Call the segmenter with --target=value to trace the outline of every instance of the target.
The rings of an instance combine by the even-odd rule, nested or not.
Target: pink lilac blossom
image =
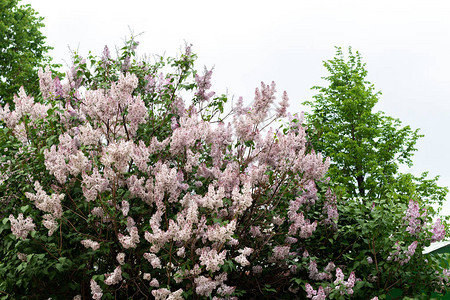
[[[32,231],[35,229],[35,225],[31,217],[24,218],[22,213],[20,213],[17,218],[17,219],[12,215],[9,216],[9,220],[11,224],[11,229],[12,233],[17,237],[15,238],[21,238],[25,240],[30,231]]]
[[[134,226],[133,226],[129,228],[130,235],[124,236],[123,234],[119,233],[118,235],[118,239],[121,244],[123,248],[127,249],[132,248],[136,248],[138,243],[140,242],[140,240],[138,232],[138,228]]]
[[[243,187],[242,192],[239,192],[239,188],[235,187],[232,192],[233,207],[235,210],[236,214],[241,215],[245,210],[251,206],[253,201],[252,194],[252,188],[251,183],[247,181],[248,182],[245,182]]]
[[[194,282],[196,287],[195,288],[196,293],[201,296],[209,296],[212,292],[220,283],[209,278],[204,276],[200,276],[196,278],[195,277]]]
[[[200,264],[205,266],[207,271],[215,272],[219,270],[220,270],[220,268],[224,263],[226,256],[227,251],[223,250],[222,252],[218,253],[216,249],[211,249],[208,247],[204,247],[206,248],[201,248],[196,250],[197,255],[200,255],[199,260],[200,260]]]
[[[211,97],[216,93],[212,91],[211,92],[207,92],[207,91],[211,86],[211,80],[212,70],[209,70],[209,71],[205,69],[205,71],[204,76],[199,76],[197,73],[195,76],[195,80],[197,84],[197,91],[195,94],[200,101],[209,101]]]
[[[443,223],[442,225],[440,218],[438,218],[433,226],[431,231],[432,233],[431,242],[435,242],[443,240],[445,237],[445,227]]]
[[[183,247],[179,247],[181,248],[178,248],[177,252],[177,256],[182,257],[186,256],[185,255],[185,248]]]
[[[252,271],[254,274],[258,274],[262,273],[263,268],[261,267],[263,266],[257,265],[252,267]]]
[[[329,262],[325,268],[324,270],[327,272],[332,272],[335,268],[336,267],[334,263],[333,262]]]
[[[95,300],[100,300],[102,298],[103,294],[103,292],[100,286],[92,279],[91,278],[90,285],[92,297]]]
[[[123,216],[127,216],[129,212],[130,206],[128,201],[124,200],[120,203],[122,204],[121,209]]]
[[[408,263],[414,254],[418,244],[418,241],[415,241],[408,246],[408,251],[405,252],[406,257],[405,259],[400,261],[401,266],[402,265]]]
[[[109,274],[105,274],[105,278],[104,283],[108,285],[113,285],[119,283],[122,279],[122,271],[120,266],[116,267],[116,268],[113,273]]]
[[[264,236],[262,234],[259,226],[250,226],[250,230],[249,232],[253,239],[254,238],[260,237]]]
[[[209,226],[206,232],[205,239],[206,237],[209,241],[214,242],[225,243],[226,241],[231,239],[234,232],[236,228],[236,221],[234,218],[232,221],[224,226],[220,226],[219,224],[216,224]]]
[[[239,249],[238,252],[242,254],[239,255],[234,258],[236,262],[237,262],[243,267],[250,265],[250,263],[247,258],[248,256],[252,254],[254,250],[252,248],[246,247],[243,249]]]
[[[86,170],[90,169],[88,160],[82,151],[76,151],[76,154],[73,154],[69,156],[69,161],[67,164],[68,169],[70,174],[74,176],[76,176]]]
[[[425,217],[426,215],[426,211],[421,214],[420,213],[420,208],[418,202],[411,200],[409,202],[408,208],[406,212],[406,216],[403,219],[407,221],[408,225],[406,229],[412,236],[417,235],[422,229],[423,224],[422,223],[421,217]]]
[[[285,259],[289,256],[290,246],[275,246],[273,250],[273,253],[271,257],[270,256],[270,261],[281,261]]]
[[[353,272],[352,271],[345,285],[347,289],[347,294],[352,295],[353,293],[353,289],[356,279],[355,273]]]
[[[331,275],[327,273],[321,272],[319,274],[317,267],[317,263],[313,260],[311,260],[309,266],[308,271],[309,269],[309,278],[313,280],[327,280],[331,279]]]
[[[167,298],[167,300],[183,300],[184,298],[182,296],[183,291],[182,289],[178,289],[177,291],[171,293]]]
[[[143,279],[149,281],[151,280],[151,274],[149,273],[144,273],[143,275]]]
[[[25,195],[30,200],[35,202],[36,207],[42,211],[50,213],[56,218],[61,218],[62,212],[61,200],[63,200],[65,196],[64,194],[59,194],[55,193],[50,196],[47,195],[38,181],[36,181],[34,186],[36,191],[36,194],[26,192]]]
[[[227,295],[228,296],[229,296],[235,291],[236,287],[229,286],[225,284],[222,284],[217,290],[217,292],[220,296],[227,297],[226,299],[228,299]]]
[[[98,145],[101,139],[102,133],[99,129],[93,129],[93,128],[89,122],[87,122],[82,126],[78,127],[79,132],[79,136],[81,144],[88,146],[91,145]]]
[[[85,248],[90,248],[95,251],[99,249],[100,248],[100,244],[98,242],[90,240],[91,239],[85,239],[87,240],[82,240],[81,243]]]
[[[166,300],[170,294],[170,290],[169,290],[165,288],[159,288],[161,289],[154,290],[151,292],[154,297],[155,300]]]
[[[125,253],[120,253],[118,254],[117,254],[116,258],[120,265],[123,265],[125,262]]]
[[[123,174],[127,172],[129,166],[131,155],[133,148],[133,143],[128,141],[121,140],[117,143],[113,142],[104,148],[100,161],[102,162],[105,167],[110,167],[114,166],[114,167],[119,173]]]
[[[317,291],[313,289],[313,287],[308,283],[306,283],[305,286],[307,294],[307,298],[311,298],[313,300],[322,300],[326,299],[326,295],[324,290],[322,286],[319,287]]]
[[[159,287],[159,283],[157,279],[155,278],[153,278],[150,282],[150,286],[153,287]]]
[[[344,282],[344,275],[341,269],[339,268],[337,268],[336,271],[336,280],[334,282],[335,285],[343,284]]]
[[[23,253],[18,252],[17,255],[17,256],[21,261],[26,262],[27,262],[27,255]]]
[[[48,236],[52,236],[53,233],[57,230],[58,226],[58,224],[53,215],[49,214],[45,214],[44,216],[43,214],[43,219],[42,223],[46,229],[47,227],[48,231],[49,229]]]
[[[143,257],[149,261],[153,268],[162,268],[161,262],[160,260],[155,254],[151,253],[145,253],[144,252]]]

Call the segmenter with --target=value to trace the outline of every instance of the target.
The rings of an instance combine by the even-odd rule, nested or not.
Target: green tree
[[[52,59],[47,54],[52,47],[45,45],[45,37],[40,30],[44,26],[43,22],[43,17],[39,17],[35,10],[33,10],[29,4],[25,5],[19,5],[19,0],[0,0],[0,42],[0,105],[12,104],[13,95],[17,93],[22,85],[28,93],[35,93],[39,92],[39,80],[37,74],[37,68],[50,64]],[[59,65],[52,65],[53,69]]]
[[[413,166],[411,158],[416,150],[415,145],[420,135],[418,129],[413,130],[408,126],[403,126],[400,120],[387,116],[382,112],[374,112],[374,108],[382,92],[375,91],[374,85],[366,80],[367,71],[359,53],[354,54],[349,47],[348,60],[344,55],[341,48],[337,48],[336,57],[323,63],[330,74],[324,78],[329,84],[324,87],[316,86],[312,88],[318,91],[313,100],[304,103],[312,107],[312,112],[305,117],[309,128],[309,137],[313,148],[331,158],[332,164],[329,171],[329,176],[345,189],[346,195],[367,197],[371,199],[376,199],[386,195],[389,191],[393,191],[399,195],[408,198],[414,195],[435,202],[443,203],[447,190],[436,185],[437,178],[426,180],[426,172],[419,177],[399,173],[399,165]]]

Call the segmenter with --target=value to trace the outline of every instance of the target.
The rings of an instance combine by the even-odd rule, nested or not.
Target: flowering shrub
[[[180,58],[159,59],[154,63],[135,60],[135,42],[130,40],[116,59],[111,59],[107,47],[100,59],[90,55],[87,61],[75,55],[73,66],[62,84],[48,70],[39,72],[41,93],[33,98],[21,90],[14,100],[15,107],[0,108],[0,118],[3,122],[1,144],[2,243],[0,259],[0,290],[8,297],[67,299],[153,298],[157,299],[259,297],[271,297],[324,299],[330,297],[380,295],[397,286],[413,286],[410,280],[426,271],[432,289],[439,287],[449,276],[435,275],[436,268],[428,268],[419,274],[400,274],[423,257],[416,252],[432,240],[442,239],[446,232],[440,221],[431,229],[427,229],[428,215],[416,213],[414,201],[407,214],[401,205],[397,214],[383,218],[386,211],[381,200],[373,209],[352,199],[339,204],[325,177],[329,161],[308,147],[302,116],[287,116],[288,96],[284,93],[279,103],[275,103],[276,84],[261,84],[251,105],[246,108],[240,98],[227,116],[223,115],[226,96],[216,96],[210,89],[211,70],[201,75],[193,68],[195,57],[189,46]]]

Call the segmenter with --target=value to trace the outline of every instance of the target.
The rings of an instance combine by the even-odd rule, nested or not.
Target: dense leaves
[[[20,87],[24,86],[27,92],[35,94],[39,93],[39,80],[37,74],[38,67],[51,64],[51,58],[47,54],[52,48],[45,44],[45,37],[40,30],[44,25],[42,22],[43,18],[38,16],[36,12],[32,9],[30,5],[19,5],[19,0],[0,0],[0,7],[0,105],[13,104],[13,95],[18,92]],[[51,65],[55,68],[59,65]]]

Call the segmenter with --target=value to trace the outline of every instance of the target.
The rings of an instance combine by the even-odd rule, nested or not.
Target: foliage
[[[399,166],[403,164],[411,166],[415,143],[420,136],[418,130],[412,131],[409,126],[401,127],[401,122],[373,109],[381,93],[374,91],[374,86],[366,80],[367,72],[358,52],[354,55],[350,47],[347,60],[341,49],[337,48],[336,57],[323,63],[330,75],[323,78],[330,84],[325,87],[313,87],[320,92],[310,101],[304,102],[312,108],[312,112],[306,116],[309,141],[313,148],[332,158],[328,175],[335,184],[341,200],[337,202],[340,217],[338,229],[332,242],[331,249],[340,254],[342,263],[352,270],[357,270],[366,285],[363,290],[374,290],[379,297],[396,297],[400,295],[419,297],[424,292],[428,295],[435,291],[420,283],[430,279],[435,269],[430,265],[439,265],[439,260],[432,256],[425,257],[420,253],[435,239],[422,236],[427,230],[412,231],[404,213],[410,205],[427,207],[417,217],[415,222],[424,226],[437,216],[435,208],[441,206],[449,189],[437,186],[438,177],[428,180],[426,171],[420,177],[399,173]],[[402,263],[402,259],[393,260],[391,253],[408,253],[407,247],[417,243],[413,258],[414,263]],[[447,225],[440,225],[441,219],[433,226],[443,228]]]
[[[390,190],[404,197],[403,201],[407,202],[412,195],[426,202],[442,204],[448,189],[437,186],[436,182],[438,177],[427,181],[425,172],[421,177],[415,177],[409,174],[400,174],[399,165],[413,166],[411,158],[415,150],[417,139],[421,137],[417,129],[413,130],[408,126],[402,126],[400,120],[387,116],[382,112],[373,111],[381,93],[375,91],[374,85],[366,80],[367,71],[359,53],[353,54],[350,47],[348,59],[345,58],[341,48],[337,48],[336,57],[323,63],[329,74],[325,79],[329,84],[325,87],[312,87],[319,92],[314,96],[314,100],[304,103],[312,107],[312,112],[305,117],[309,126],[308,135],[314,149],[331,158],[329,176],[342,187],[350,197],[358,196],[379,199],[384,197]]]
[[[13,104],[13,95],[18,92],[20,87],[24,86],[25,90],[30,93],[35,94],[39,93],[39,80],[37,74],[37,69],[41,66],[47,65],[51,63],[51,57],[47,56],[48,51],[53,48],[45,45],[45,37],[40,30],[44,25],[42,22],[43,18],[38,16],[36,12],[32,9],[30,5],[19,5],[19,0],[0,0],[0,35],[3,39],[0,39],[0,105]],[[57,68],[58,65],[53,64],[51,68]]]
[[[256,89],[254,102],[245,108],[241,98],[228,115],[224,115],[225,95],[216,96],[210,89],[211,70],[199,75],[194,66],[195,57],[189,45],[179,58],[156,58],[154,62],[135,59],[137,43],[131,38],[121,50],[117,58],[111,58],[107,47],[100,58],[90,55],[85,59],[77,55],[65,81],[61,84],[53,79],[50,71],[40,71],[40,93],[31,98],[22,89],[14,99],[15,109],[1,108],[0,150],[1,154],[0,293],[7,299],[68,299],[154,298],[158,299],[207,298],[228,298],[313,299],[378,296],[381,300],[400,287],[407,296],[440,289],[448,282],[448,272],[430,256],[427,263],[420,251],[432,241],[441,239],[446,232],[440,222],[429,226],[431,218],[417,202],[396,205],[394,194],[371,203],[354,199],[342,202],[325,176],[330,161],[308,147],[302,116],[286,119],[288,98],[285,92],[280,102],[275,104],[275,83]],[[419,288],[414,280],[420,280],[425,283]]]

